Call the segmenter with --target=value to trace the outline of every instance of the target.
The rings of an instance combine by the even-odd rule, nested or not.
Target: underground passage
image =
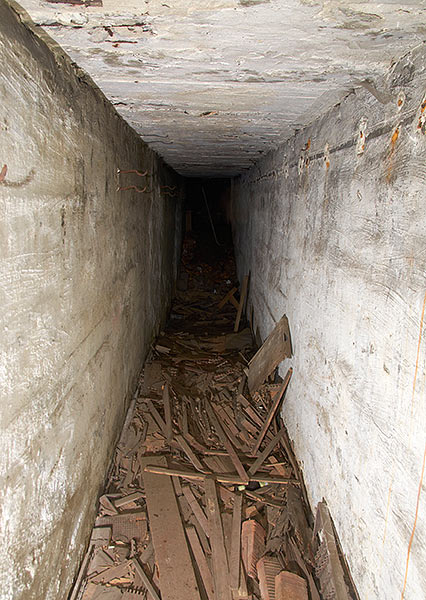
[[[426,598],[425,464],[426,460],[426,346],[424,321],[426,301],[426,11],[423,3],[281,0],[123,0],[0,0],[0,264],[1,331],[0,376],[0,599],[5,600],[419,600]]]

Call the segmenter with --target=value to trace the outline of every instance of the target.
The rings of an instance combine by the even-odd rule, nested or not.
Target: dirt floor
[[[234,301],[220,303],[238,285],[231,249],[228,244],[212,249],[203,237],[192,234],[184,241],[183,262],[176,295],[167,325],[153,346],[145,366],[135,398],[119,443],[104,495],[99,499],[99,510],[90,545],[71,599],[93,600],[142,598],[170,600],[293,599],[335,598],[332,577],[324,577],[330,557],[313,534],[313,520],[307,504],[301,474],[280,415],[291,373],[282,381],[274,372],[254,391],[250,392],[247,384],[248,364],[255,352],[250,328],[242,321],[234,333],[239,298],[238,290],[233,295]]]

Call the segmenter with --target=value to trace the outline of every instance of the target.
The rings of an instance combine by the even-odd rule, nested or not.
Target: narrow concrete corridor
[[[275,595],[274,576],[282,572],[278,597],[287,597],[292,593],[301,600],[321,597],[317,588],[315,565],[323,565],[314,556],[325,551],[314,537],[303,481],[286,431],[278,417],[289,382],[289,376],[277,383],[266,382],[251,394],[247,384],[245,371],[254,352],[250,329],[242,324],[236,333],[237,308],[221,299],[229,296],[236,278],[232,257],[229,250],[218,263],[212,255],[213,238],[206,231],[190,232],[187,240],[200,242],[187,251],[180,281],[185,291],[177,291],[167,326],[154,343],[149,355],[116,450],[105,493],[101,497],[88,551],[70,599],[95,600],[130,598],[148,593],[148,598],[227,599],[267,598]],[[276,410],[266,430],[263,426],[273,406]],[[321,579],[331,589],[334,583],[326,576]],[[210,262],[200,262],[200,255],[208,256]],[[262,454],[255,449],[262,444]]]
[[[249,520],[265,531],[266,559],[303,580],[309,600],[343,597],[322,587],[317,550],[326,538],[340,545],[332,556],[346,559],[345,592],[363,600],[419,600],[426,597],[425,461],[426,457],[426,356],[424,314],[426,303],[425,202],[426,164],[426,20],[424,3],[282,0],[124,0],[120,4],[107,0],[0,0],[0,391],[0,600],[61,600],[146,594],[146,576],[161,600],[184,600],[177,590],[164,591],[151,511],[157,481],[174,496],[189,559],[198,594],[209,599],[219,572],[231,572],[229,526],[242,498],[240,534]],[[291,347],[257,385],[268,390],[260,403],[246,363],[280,328],[285,319],[291,333]],[[93,545],[96,520],[112,518],[115,513],[147,513],[141,538],[116,539],[112,523]],[[214,531],[224,531],[220,563],[195,514],[193,497]],[[246,574],[247,590],[232,590],[237,597],[268,598],[258,571]],[[102,549],[105,570],[128,563],[116,580],[93,570],[94,549]],[[152,473],[154,453],[187,475]],[[260,459],[261,486],[243,476]],[[280,520],[298,490],[301,495],[292,519]],[[289,372],[290,376],[271,423],[267,417]],[[262,454],[283,425],[285,442]],[[235,339],[231,337],[241,294],[244,298]],[[267,424],[266,436],[254,453],[253,441]],[[230,590],[214,590],[214,600],[223,600]],[[169,393],[171,416],[164,411],[165,389]],[[297,530],[294,514],[303,514],[304,525]],[[146,388],[144,368],[155,378]],[[206,331],[198,328],[205,315],[210,322]],[[268,483],[268,476],[295,481]],[[188,471],[201,473],[202,479],[188,479]],[[237,349],[222,347],[231,338]],[[229,303],[218,304],[228,291]],[[323,526],[328,514],[334,526]]]

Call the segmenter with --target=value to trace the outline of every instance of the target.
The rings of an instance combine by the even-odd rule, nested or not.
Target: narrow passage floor
[[[300,474],[287,433],[279,416],[288,381],[282,381],[274,374],[251,395],[245,378],[248,362],[255,352],[250,329],[242,325],[234,332],[237,310],[234,302],[220,302],[231,290],[236,280],[232,255],[226,251],[215,266],[194,261],[193,243],[186,240],[180,286],[187,289],[177,292],[167,326],[154,345],[146,363],[135,398],[119,443],[104,495],[99,499],[99,510],[88,551],[70,599],[97,600],[119,600],[139,597],[156,600],[211,600],[290,598],[319,600],[311,523]]]

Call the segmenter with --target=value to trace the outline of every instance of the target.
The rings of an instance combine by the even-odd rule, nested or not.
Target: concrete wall
[[[426,219],[425,52],[423,46],[394,65],[386,79],[370,90],[359,88],[316,123],[298,133],[234,183],[233,221],[239,276],[251,271],[249,313],[254,306],[255,325],[264,339],[284,312],[289,316],[295,357],[282,366],[282,374],[292,362],[294,372],[283,414],[303,467],[312,505],[326,497],[362,600],[418,600],[426,596],[426,502],[423,478],[426,412],[425,393],[426,344],[423,321],[426,292]]]
[[[176,268],[180,222],[179,196],[166,195],[164,185],[180,185],[177,177],[144,145],[85,75],[78,72],[59,49],[50,49],[48,37],[39,38],[4,1],[0,0],[0,171],[6,163],[8,172],[0,188],[0,320],[1,344],[0,367],[1,410],[0,431],[0,594],[1,600],[65,599],[85,548],[94,513],[96,500],[149,344],[159,328],[170,300]],[[141,186],[147,183],[151,193],[117,192],[116,168],[149,170],[149,179],[122,174],[122,181]]]

